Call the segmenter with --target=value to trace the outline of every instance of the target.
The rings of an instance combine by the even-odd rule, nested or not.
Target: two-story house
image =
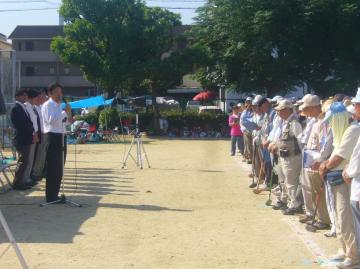
[[[46,87],[50,84],[56,82],[60,83],[64,88],[65,95],[82,97],[96,95],[95,85],[85,79],[79,67],[74,65],[68,65],[61,62],[56,54],[51,51],[50,47],[52,39],[57,36],[64,34],[62,25],[55,25],[53,26],[17,26],[8,38],[12,40],[12,49],[16,51],[16,59],[18,64],[17,68],[19,75],[19,83],[18,87],[31,88],[41,88]]]

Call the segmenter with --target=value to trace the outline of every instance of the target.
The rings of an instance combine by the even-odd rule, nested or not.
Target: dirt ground
[[[162,268],[166,269],[173,268],[267,268],[320,268],[319,257],[335,253],[337,245],[336,239],[326,239],[322,233],[311,234],[305,231],[303,226],[297,223],[297,217],[287,217],[265,206],[267,195],[254,195],[248,187],[250,180],[247,176],[248,168],[238,157],[229,157],[229,141],[157,140],[145,140],[152,169],[138,170],[131,160],[126,170],[121,170],[121,162],[124,151],[124,144],[78,145],[75,164],[74,146],[70,146],[66,168],[66,192],[73,201],[81,203],[83,208],[73,208],[62,205],[56,205],[40,208],[39,204],[44,200],[44,182],[31,191],[23,192],[14,191],[0,195],[0,204],[24,204],[20,205],[1,205],[2,210],[30,268],[48,269],[53,268],[65,269],[106,268]],[[9,269],[21,268],[12,248],[7,250],[9,244],[0,226],[0,268]]]

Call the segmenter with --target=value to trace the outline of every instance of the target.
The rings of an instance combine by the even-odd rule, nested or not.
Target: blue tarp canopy
[[[76,109],[85,108],[96,107],[104,105],[111,105],[113,101],[113,99],[105,100],[103,96],[95,96],[97,97],[92,97],[90,98],[72,102],[69,102],[69,106],[70,105],[72,109]],[[62,105],[63,109],[65,106],[64,102]]]

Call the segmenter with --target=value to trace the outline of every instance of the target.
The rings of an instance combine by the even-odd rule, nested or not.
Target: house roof
[[[39,39],[51,39],[55,37],[56,36],[62,35],[64,34],[63,30],[63,26],[59,25],[48,25],[26,26],[18,25],[14,30],[11,34],[10,33],[9,39],[27,39],[29,38],[34,39],[38,38]]]
[[[10,33],[9,39],[45,39],[51,39],[55,37],[55,36],[64,35],[63,26],[61,25],[36,25],[28,26],[30,25],[23,26],[25,25],[18,25],[14,30],[11,34]],[[175,27],[174,31],[174,35],[177,36],[181,34],[190,29],[191,29],[191,25],[183,25],[181,26]]]

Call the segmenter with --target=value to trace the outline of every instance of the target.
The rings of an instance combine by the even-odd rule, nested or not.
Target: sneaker
[[[304,223],[304,224],[308,222],[308,221],[312,221],[313,217],[314,216],[308,215],[304,215],[306,216],[301,216],[299,217],[299,221],[300,223]]]
[[[337,266],[337,268],[343,269],[348,268],[346,269],[355,268],[355,265],[357,269],[358,267],[356,266],[360,263],[358,261],[354,261],[353,259],[347,257],[344,261],[339,263],[339,264],[335,265]]]
[[[271,209],[276,210],[285,209],[287,208],[287,204],[282,202],[283,201],[277,201],[277,203],[271,207],[273,208]]]
[[[345,254],[342,253],[338,254],[340,253],[336,254],[330,257],[329,260],[329,261],[334,262],[340,262],[344,261],[346,257]]]
[[[336,232],[330,231],[325,233],[324,232],[324,236],[328,238],[332,238],[332,237],[336,238]]]
[[[328,224],[323,223],[318,221],[317,220],[313,226],[318,230],[326,230],[330,229],[330,225]]]
[[[286,208],[288,209],[283,209],[282,211],[283,215],[293,215],[301,213],[303,211],[299,208]]]

